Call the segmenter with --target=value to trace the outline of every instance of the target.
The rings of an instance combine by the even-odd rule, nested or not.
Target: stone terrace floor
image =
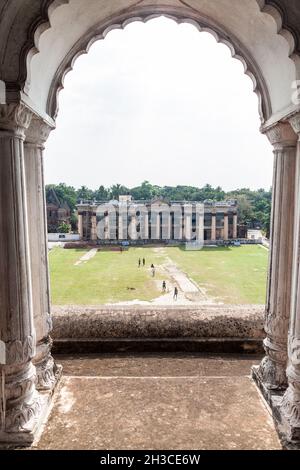
[[[37,449],[96,449],[100,450],[163,449],[177,450],[234,449],[282,449],[269,412],[250,378],[251,365],[259,363],[260,358],[256,356],[176,354],[158,354],[121,355],[57,356],[56,361],[64,366],[64,375],[56,392],[53,409],[43,434],[37,445]]]

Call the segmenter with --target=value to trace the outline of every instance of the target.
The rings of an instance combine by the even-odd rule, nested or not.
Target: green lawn
[[[56,248],[50,252],[51,290],[53,303],[57,305],[91,305],[127,301],[138,299],[142,301],[152,300],[161,295],[160,282],[156,282],[152,279],[149,267],[152,262],[158,267],[166,261],[165,254],[175,262],[177,266],[207,292],[208,296],[219,302],[223,302],[227,304],[252,303],[258,304],[265,302],[267,264],[268,252],[260,246],[244,246],[228,248],[209,248],[198,251],[185,251],[179,248],[163,248],[164,253],[159,253],[151,248],[131,248],[123,253],[117,252],[98,252],[94,258],[77,266],[74,265],[86,252],[86,250],[67,250]],[[137,262],[139,257],[145,257],[148,267],[138,269]],[[158,268],[155,281],[168,280],[165,274],[160,273]]]
[[[152,263],[158,265],[162,259],[152,249],[144,248],[131,249],[122,253],[118,252],[99,252],[90,260],[77,266],[74,264],[88,251],[77,249],[68,249],[56,248],[50,252],[50,265],[52,302],[57,305],[68,305],[72,304],[89,305],[100,304],[112,302],[128,301],[136,299],[143,300],[151,300],[161,294],[152,278],[148,268],[138,268],[138,259],[145,257],[148,266]],[[160,280],[158,272],[155,279]],[[128,290],[132,287],[136,290]]]
[[[268,258],[268,251],[263,247],[256,245],[245,245],[247,246],[235,247],[204,248],[202,251],[184,251],[177,248],[168,248],[168,256],[192,279],[199,285],[204,288],[209,296],[227,304],[264,304],[266,295],[266,285]]]

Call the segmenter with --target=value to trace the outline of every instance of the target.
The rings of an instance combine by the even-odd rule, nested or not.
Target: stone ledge
[[[53,340],[80,339],[150,339],[186,339],[190,338],[199,339],[209,338],[220,339],[227,338],[257,340],[261,341],[265,336],[263,328],[264,320],[264,307],[252,305],[232,306],[212,306],[189,307],[133,306],[73,306],[53,307]]]
[[[54,341],[53,354],[103,354],[108,353],[121,354],[125,353],[129,354],[136,353],[176,353],[180,352],[189,353],[211,353],[215,354],[219,353],[226,354],[263,354],[263,345],[261,340],[249,339],[222,338],[218,339],[214,338],[206,338],[202,339],[196,338],[161,338],[157,339],[153,338],[145,338],[115,339],[100,338],[96,339],[59,339]]]

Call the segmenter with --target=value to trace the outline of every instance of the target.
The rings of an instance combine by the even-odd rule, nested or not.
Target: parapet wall
[[[171,347],[176,350],[184,345],[194,343],[194,349],[209,343],[208,351],[213,351],[214,345],[218,350],[217,344],[227,344],[230,352],[230,344],[246,344],[243,350],[251,349],[251,344],[255,345],[254,350],[261,349],[262,340],[265,336],[263,328],[264,320],[264,307],[259,305],[225,306],[219,306],[187,307],[167,307],[153,306],[149,307],[137,306],[104,306],[96,307],[84,306],[73,306],[53,307],[53,335],[56,345],[68,345],[68,350],[76,345],[82,344],[82,353],[86,348],[91,352],[92,343],[97,351],[96,344],[101,344],[101,351],[107,348],[102,345],[118,344],[119,349],[133,344],[159,344],[160,346],[173,343],[177,345]]]

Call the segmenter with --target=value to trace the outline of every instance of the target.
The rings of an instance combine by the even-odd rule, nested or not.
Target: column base
[[[267,389],[271,392],[272,390],[277,391],[285,391],[288,385],[286,374],[286,363],[281,363],[273,361],[269,356],[265,356],[262,360],[260,364],[257,368],[257,374],[259,377],[260,382],[265,386],[263,387]]]
[[[62,366],[55,363],[55,362],[51,354],[45,359],[39,363],[35,363],[37,376],[36,383],[36,389],[41,392],[48,391],[52,391],[55,387],[61,376],[62,372]]]
[[[292,424],[290,420],[285,415],[282,405],[284,394],[284,390],[276,390],[268,388],[263,382],[259,370],[259,366],[253,366],[251,372],[252,378],[270,409],[274,422],[277,431],[283,448],[289,450],[300,450],[300,428]]]
[[[23,447],[28,447],[38,441],[48,420],[52,407],[53,396],[56,388],[59,384],[62,373],[62,366],[57,366],[55,377],[55,382],[50,390],[36,391],[33,398],[34,404],[34,412],[29,409],[28,413],[34,414],[24,428],[14,432],[0,431],[0,449],[5,449]],[[28,403],[28,409],[33,408]],[[20,409],[20,413],[24,412]],[[25,413],[26,411],[26,404],[25,406]]]
[[[49,415],[51,408],[51,403],[52,393],[47,393],[45,394],[40,394],[38,402],[38,410],[35,417],[31,418],[30,425],[26,428],[28,429],[17,432],[10,432],[0,431],[0,449],[14,448],[19,447],[25,447],[29,446],[34,443],[34,441],[40,437],[41,433]]]
[[[265,352],[265,356],[262,360],[256,373],[260,376],[260,380],[264,385],[264,386],[270,390],[276,390],[281,391],[286,389],[288,385],[288,382],[286,374],[286,370],[288,358],[287,357],[287,347],[286,343],[282,343],[268,335],[263,342]]]
[[[50,391],[55,388],[56,384],[60,377],[62,372],[62,367],[56,364],[52,356],[51,352],[53,341],[49,335],[38,342],[36,349],[36,354],[33,360],[33,364],[35,365],[36,369],[36,389],[41,392],[46,391]]]

